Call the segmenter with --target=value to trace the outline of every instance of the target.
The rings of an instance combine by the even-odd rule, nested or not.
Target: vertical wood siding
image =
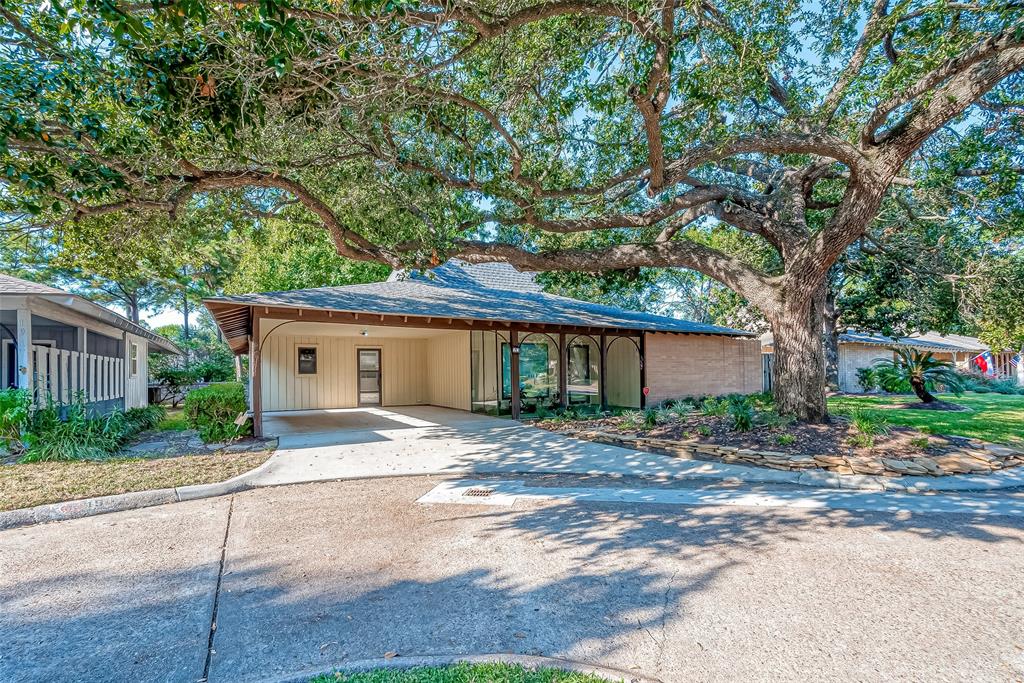
[[[429,402],[434,405],[464,410],[470,410],[470,333],[466,331],[458,331],[427,339],[427,353]]]
[[[125,390],[124,394],[125,408],[142,407],[148,405],[148,342],[145,338],[126,333],[124,356],[124,368],[123,379],[125,383]],[[132,377],[131,370],[131,347],[133,343],[138,345],[138,366],[137,373]]]
[[[639,353],[637,347],[631,339],[610,337],[608,343],[606,366],[606,400],[610,406],[639,408],[641,395]]]
[[[263,410],[270,411],[357,407],[358,400],[356,378],[357,350],[361,348],[381,349],[382,405],[389,406],[424,404],[428,402],[426,340],[410,338],[370,338],[321,335],[287,335],[276,332],[264,341],[262,352],[262,388]],[[317,375],[301,376],[296,373],[296,348],[301,345],[315,346],[317,350]]]

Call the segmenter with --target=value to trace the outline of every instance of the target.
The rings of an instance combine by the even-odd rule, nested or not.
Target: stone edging
[[[704,456],[726,463],[742,463],[779,470],[792,471],[823,470],[839,475],[867,475],[891,477],[918,476],[940,477],[961,474],[989,474],[1002,469],[1024,465],[1024,451],[996,444],[978,443],[977,448],[965,449],[940,456],[926,457],[898,458],[833,455],[799,455],[773,451],[763,451],[711,444],[688,444],[671,440],[622,435],[600,431],[585,431],[574,434],[579,438],[621,447],[652,451],[683,458],[697,458]]]
[[[517,664],[528,669],[551,668],[594,675],[611,682],[622,683],[662,683],[659,679],[651,678],[636,673],[569,660],[549,657],[517,654],[503,654],[449,655],[423,656],[396,656],[389,659],[371,659],[342,662],[333,667],[310,672],[290,674],[262,679],[260,683],[306,683],[316,676],[329,675],[337,671],[348,672],[360,672],[378,669],[407,669],[421,667],[440,667],[464,662],[473,664],[496,663]]]

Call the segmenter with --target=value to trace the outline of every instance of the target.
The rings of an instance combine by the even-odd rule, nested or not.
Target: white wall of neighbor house
[[[358,406],[357,365],[358,349],[379,349],[381,353],[381,405],[388,406],[431,404],[469,410],[469,333],[414,328],[396,328],[325,323],[288,322],[266,319],[261,321],[262,353],[262,398],[264,411],[278,411],[354,407]],[[317,349],[317,374],[299,375],[297,364],[298,348],[309,346]]]
[[[871,345],[846,343],[839,346],[839,387],[841,391],[853,393],[863,393],[864,389],[859,382],[857,376],[857,370],[861,368],[870,367],[880,360],[892,360],[894,351],[885,347]]]
[[[148,406],[148,341],[142,337],[125,333],[125,359],[124,363],[125,381],[125,392],[124,397],[125,409]]]
[[[652,333],[646,335],[646,378],[650,391],[648,405],[654,406],[668,398],[707,395],[723,395],[733,393],[754,393],[762,391],[762,362],[760,341],[755,338],[739,338],[711,335]]]

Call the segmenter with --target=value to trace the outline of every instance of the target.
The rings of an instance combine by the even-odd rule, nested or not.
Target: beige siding
[[[148,405],[148,341],[144,338],[125,333],[124,357],[124,400],[125,408],[142,407]],[[136,374],[132,376],[131,367],[131,346],[134,342],[138,347],[138,366]]]
[[[876,361],[886,359],[890,361],[893,357],[893,351],[888,348],[870,345],[846,343],[839,346],[839,386],[841,391],[855,393],[859,393],[864,391],[857,378],[857,369],[872,366]]]
[[[263,345],[262,387],[263,409],[267,411],[355,407],[357,403],[356,378],[357,348],[377,348],[381,349],[382,405],[410,405],[427,403],[426,378],[426,345],[423,339],[393,338],[370,339],[323,335],[285,335],[275,331]],[[317,375],[299,376],[296,370],[296,348],[301,345],[317,346],[318,352]]]
[[[641,392],[640,381],[639,354],[636,344],[629,338],[608,338],[606,365],[607,380],[606,385],[606,402],[611,406],[639,408]]]
[[[427,339],[426,356],[427,363],[428,401],[433,405],[465,410],[470,410],[470,333],[466,331],[458,331]]]
[[[646,335],[646,378],[651,391],[648,397],[648,405],[654,405],[668,398],[705,395],[722,395],[732,393],[754,393],[762,390],[762,371],[761,346],[759,340],[706,335],[677,335],[656,333]]]

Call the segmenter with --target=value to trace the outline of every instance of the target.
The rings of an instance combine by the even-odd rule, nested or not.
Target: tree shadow
[[[508,508],[413,504],[435,482],[404,479],[369,482],[340,482],[254,491],[236,496],[219,597],[209,681],[256,681],[382,657],[502,653],[533,654],[585,661],[673,681],[716,670],[743,678],[751,661],[778,647],[803,667],[814,667],[814,649],[803,645],[817,637],[846,639],[874,667],[926,642],[916,630],[934,620],[961,619],[964,632],[984,624],[984,637],[968,643],[990,659],[1013,643],[1012,621],[1022,608],[992,590],[1023,570],[1021,520],[993,516],[931,515],[569,502]],[[182,569],[121,577],[114,557],[72,558],[41,579],[0,583],[1,681],[60,680],[73,670],[77,680],[196,681],[205,661],[218,564],[207,560]],[[970,576],[950,578],[953,593],[920,600],[919,585],[951,567]],[[959,643],[944,643],[951,657],[930,657],[926,672],[941,673],[943,666],[977,667],[967,654],[956,665]],[[705,659],[704,647],[756,652],[735,662]],[[885,615],[866,636],[856,611]],[[841,663],[821,662],[823,676],[844,674]],[[849,594],[845,576],[870,588]],[[999,608],[1005,617],[994,623],[987,610]],[[892,585],[874,585],[880,571]],[[163,533],[174,535],[173,515]],[[109,533],[132,533],[122,525]]]

